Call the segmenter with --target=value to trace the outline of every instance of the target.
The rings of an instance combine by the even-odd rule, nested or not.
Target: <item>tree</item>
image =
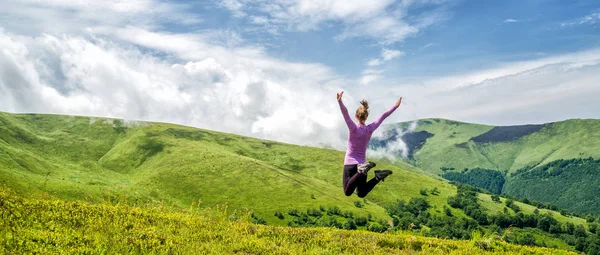
[[[562,230],[560,225],[558,224],[554,225],[551,225],[550,230],[549,228],[549,233],[554,234],[559,234]]]
[[[367,218],[363,216],[360,216],[355,218],[355,222],[357,226],[366,226],[368,222],[368,219]]]
[[[592,233],[596,233],[598,230],[598,224],[596,223],[590,223],[589,226],[589,231]]]
[[[450,208],[444,205],[444,211],[445,215],[450,216],[452,216],[452,212],[451,212]]]
[[[355,220],[349,219],[348,219],[344,225],[344,229],[353,230],[357,229],[357,227],[354,221]]]
[[[367,230],[374,232],[383,232],[387,230],[387,227],[385,225],[381,225],[381,224],[375,222],[371,222],[367,227]]]
[[[517,237],[517,243],[521,245],[535,245],[535,237],[530,233],[527,233],[523,234],[519,234]]]
[[[327,214],[330,215],[341,215],[341,211],[339,207],[335,206],[331,207],[329,207],[327,211]]]
[[[354,202],[354,205],[358,208],[362,208],[363,206],[362,202],[358,200]]]
[[[280,219],[284,219],[285,216],[283,215],[284,214],[278,211],[277,210],[274,214],[274,216],[275,216]]]
[[[513,205],[514,201],[513,199],[508,199],[505,201],[506,207],[510,207],[509,208]]]
[[[584,238],[587,237],[587,234],[584,226],[580,224],[579,224],[575,227],[574,234],[575,236]]]
[[[500,197],[499,196],[494,194],[494,195],[491,196],[492,201],[497,203],[501,203]]]
[[[575,225],[573,223],[569,222],[567,222],[565,226],[565,233],[573,235],[571,234],[573,234],[575,229]]]
[[[555,219],[550,215],[543,215],[538,219],[537,228],[547,232],[549,232],[551,226],[554,225],[558,224],[557,220]]]
[[[587,249],[586,254],[592,255],[595,254],[600,254],[600,247],[596,244],[593,243],[589,245]]]

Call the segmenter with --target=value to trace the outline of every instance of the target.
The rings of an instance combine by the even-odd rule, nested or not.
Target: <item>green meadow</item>
[[[16,196],[9,190],[2,188],[0,192],[0,243],[0,252],[4,254],[23,254],[27,253],[46,254],[220,254],[577,254],[568,251],[507,244],[500,236],[479,236],[470,241],[466,240],[461,241],[422,237],[404,233],[382,234],[356,230],[351,231],[328,228],[297,228],[257,225],[248,222],[250,217],[248,211],[235,211],[223,205],[200,209],[197,203],[185,209],[174,209],[158,203],[135,206],[105,202],[92,204],[81,201],[68,202],[61,200],[45,198],[25,198]]]
[[[6,186],[23,195],[47,194],[66,200],[102,201],[108,196],[129,201],[162,201],[174,207],[186,207],[195,201],[201,200],[203,205],[209,206],[227,202],[230,207],[238,209],[250,208],[260,217],[272,224],[283,225],[287,222],[274,216],[275,212],[286,212],[291,209],[302,210],[336,206],[363,216],[370,214],[377,219],[389,219],[383,206],[396,200],[422,196],[418,192],[424,188],[440,190],[440,196],[429,196],[429,200],[437,208],[442,208],[447,197],[455,194],[455,188],[442,179],[422,174],[411,166],[403,163],[393,165],[385,162],[380,163],[376,169],[391,169],[395,173],[382,183],[364,200],[355,196],[345,197],[341,185],[344,152],[300,146],[163,123],[127,122],[115,119],[29,114],[20,115],[0,113],[0,154],[0,179]],[[365,205],[359,208],[354,204],[360,202]]]
[[[341,182],[344,151],[294,145],[165,123],[138,122],[115,119],[74,116],[0,113],[0,183],[3,187],[2,207],[3,223],[3,249],[10,252],[57,253],[188,253],[193,252],[262,254],[266,253],[383,254],[465,254],[469,253],[546,254],[564,254],[560,251],[511,245],[505,242],[523,243],[516,237],[531,236],[536,239],[535,243],[572,251],[574,245],[537,229],[494,232],[482,226],[463,230],[471,240],[451,240],[421,237],[433,229],[426,226],[414,231],[398,228],[387,210],[399,201],[426,201],[427,217],[405,215],[404,220],[442,219],[468,223],[469,218],[463,209],[448,206],[449,198],[457,196],[457,187],[440,177],[402,161],[379,160],[376,169],[390,169],[395,172],[378,186],[364,199],[343,194]],[[490,215],[506,210],[504,203],[493,202],[488,194],[480,194],[478,199],[483,211]],[[541,213],[550,213],[562,224],[585,225],[585,220],[543,209]],[[515,202],[527,214],[534,214],[534,206]],[[120,240],[127,240],[127,244],[115,245]],[[338,228],[355,229],[349,232]]]

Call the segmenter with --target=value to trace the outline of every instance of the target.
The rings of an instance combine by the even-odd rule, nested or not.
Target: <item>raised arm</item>
[[[371,132],[375,131],[387,117],[391,115],[400,105],[402,101],[402,97],[400,97],[396,103],[395,105],[385,112],[374,122],[369,125]]]
[[[350,131],[354,131],[356,128],[356,126],[349,115],[348,111],[346,107],[343,103],[342,99],[343,91],[339,93],[337,93],[337,100],[341,111],[348,128]]]

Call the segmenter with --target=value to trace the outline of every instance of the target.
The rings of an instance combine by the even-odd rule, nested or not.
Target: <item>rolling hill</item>
[[[425,119],[419,121],[416,129],[403,138],[412,150],[407,161],[418,167],[435,174],[490,190],[496,193],[503,193],[554,204],[561,208],[580,213],[590,213],[600,216],[600,200],[595,194],[599,192],[597,184],[600,180],[600,162],[593,160],[600,158],[600,120],[577,119],[538,125],[531,125],[498,127],[466,123],[440,119]],[[399,130],[406,129],[410,123],[400,123],[386,126],[389,131],[387,137],[374,142],[372,146],[380,147],[398,138]],[[561,162],[572,159],[587,159],[577,167]],[[500,171],[500,175],[488,171]],[[543,177],[552,176],[552,180]],[[538,175],[531,175],[532,171]],[[552,169],[552,173],[546,173]]]
[[[325,207],[336,207],[362,215],[370,214],[377,219],[389,219],[383,206],[400,198],[420,197],[419,189],[437,187],[442,195],[429,198],[431,203],[441,209],[447,197],[455,194],[455,187],[440,179],[424,175],[408,164],[398,166],[382,163],[377,167],[393,169],[395,174],[377,187],[364,201],[356,196],[345,197],[341,188],[341,172],[344,153],[339,151],[291,145],[164,123],[126,122],[116,119],[30,114],[14,114],[0,113],[0,182],[20,194],[33,195],[47,193],[66,200],[78,200],[103,201],[109,197],[131,201],[160,200],[177,207],[185,207],[198,200],[207,205],[227,203],[231,208],[250,208],[261,218],[272,224],[282,225],[287,223],[275,216],[275,212],[286,212],[292,209],[304,210]],[[365,204],[360,209],[355,203]]]
[[[177,210],[200,204],[202,208],[220,205],[240,213],[249,209],[252,222],[271,225],[306,226],[324,226],[380,232],[417,233],[421,235],[468,239],[477,231],[487,231],[491,236],[506,233],[508,226],[498,227],[496,222],[520,222],[522,218],[530,221],[522,223],[522,232],[511,232],[506,239],[513,243],[545,246],[571,250],[586,250],[589,245],[578,247],[574,240],[593,244],[596,240],[591,232],[584,237],[576,237],[562,229],[569,224],[587,229],[585,220],[575,217],[565,217],[556,212],[545,210],[535,213],[533,207],[517,202],[507,212],[508,202],[493,202],[487,194],[469,195],[440,177],[403,162],[378,161],[378,169],[393,169],[394,174],[381,184],[365,199],[344,196],[341,187],[341,167],[345,152],[282,143],[164,123],[125,121],[117,119],[36,114],[18,114],[0,113],[0,184],[27,199],[51,197],[73,202],[86,201],[92,204],[116,204],[130,206],[143,206],[157,204],[170,210]],[[537,229],[537,221],[547,220],[565,237]],[[414,135],[413,140],[419,141],[421,135]],[[420,143],[424,150],[429,145]],[[451,199],[455,205],[449,206]]]

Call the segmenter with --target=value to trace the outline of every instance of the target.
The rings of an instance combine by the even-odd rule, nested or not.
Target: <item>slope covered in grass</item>
[[[595,163],[594,158],[600,158],[600,120],[577,119],[539,125],[531,125],[499,127],[466,123],[440,119],[420,120],[414,132],[419,133],[425,132],[429,134],[425,142],[419,141],[420,149],[411,153],[412,157],[409,161],[416,166],[429,172],[443,176],[450,180],[457,181],[486,189],[494,193],[504,193],[556,205],[563,209],[581,214],[592,213],[599,217],[600,199],[597,195],[597,180],[600,180],[600,164]],[[565,160],[589,159],[593,163],[563,164]],[[397,123],[386,128],[406,128],[410,123]],[[414,148],[410,144],[412,140],[407,140],[408,148]]]
[[[71,202],[49,199],[24,198],[12,195],[5,189],[0,189],[0,252],[5,254],[40,253],[66,253],[121,254],[125,253],[148,254],[497,254],[575,254],[567,251],[512,245],[493,237],[478,237],[471,241],[455,241],[420,237],[407,234],[381,234],[362,231],[348,231],[329,228],[293,228],[256,225],[248,223],[249,212],[234,212],[223,206],[207,209],[199,209],[195,207],[177,210],[157,204],[138,206],[105,203],[91,204],[79,201]]]
[[[414,152],[414,163],[420,168],[437,173],[443,173],[442,168],[453,168],[460,170],[467,168],[478,168],[504,170],[512,172],[527,166],[542,165],[561,159],[600,157],[600,120],[582,119],[576,119],[541,125],[531,125],[500,127],[459,122],[441,119],[427,119],[418,121],[417,127],[414,132],[427,132],[431,135],[418,151]],[[407,126],[407,122],[386,126],[390,128]]]
[[[545,165],[531,168],[525,168],[518,171],[508,177],[509,181],[504,189],[505,193],[512,194],[516,196],[525,197],[539,201],[547,201],[561,208],[567,208],[574,212],[585,214],[592,214],[596,216],[600,216],[600,199],[597,198],[600,193],[600,160],[589,158],[587,159],[576,159],[555,161]]]
[[[106,196],[125,198],[129,201],[163,201],[175,207],[186,207],[200,199],[205,206],[227,202],[231,208],[239,209],[248,208],[253,210],[256,216],[272,224],[288,224],[289,216],[282,219],[275,216],[275,212],[285,213],[292,209],[300,210],[337,207],[361,216],[372,215],[374,219],[389,219],[382,206],[400,199],[419,197],[419,190],[438,188],[440,195],[428,197],[429,203],[440,209],[446,202],[446,198],[456,193],[455,187],[442,180],[425,175],[408,164],[399,163],[394,165],[383,162],[378,165],[379,169],[388,168],[393,170],[394,174],[375,188],[366,201],[355,196],[345,197],[340,186],[344,153],[339,151],[298,146],[181,126],[162,123],[130,122],[112,119],[32,114],[14,114],[0,113],[0,181],[20,194],[34,195],[46,193],[68,200],[86,199],[92,201],[107,200]],[[356,207],[359,200],[362,208]]]
[[[413,223],[420,225],[413,233],[452,238],[470,238],[473,230],[487,231],[488,224],[474,225],[463,209],[448,206],[448,200],[457,194],[456,187],[441,178],[401,161],[391,162],[383,160],[378,162],[378,169],[390,168],[395,172],[365,199],[344,196],[341,187],[341,174],[344,152],[281,143],[163,123],[129,122],[112,119],[31,114],[0,114],[0,182],[22,196],[38,197],[46,194],[66,200],[80,200],[131,204],[159,203],[171,209],[186,208],[199,202],[202,207],[225,204],[233,211],[251,210],[251,221],[273,225],[306,226],[325,226],[382,232],[393,222],[395,226],[392,231],[405,229]],[[396,200],[427,202],[424,211],[412,211],[411,207],[396,208],[396,219],[389,215],[385,208],[399,204]]]

